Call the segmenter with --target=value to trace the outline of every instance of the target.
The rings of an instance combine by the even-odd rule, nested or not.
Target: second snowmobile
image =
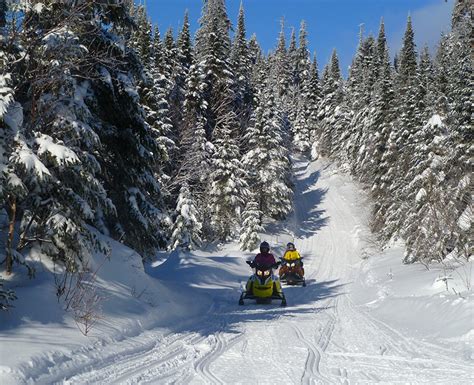
[[[280,281],[289,285],[299,285],[306,286],[306,284],[304,276],[304,272],[301,260],[304,258],[300,258],[295,260],[289,260],[282,258],[281,261],[281,266],[279,271]]]

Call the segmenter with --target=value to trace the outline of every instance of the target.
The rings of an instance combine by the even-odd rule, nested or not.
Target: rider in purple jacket
[[[275,257],[270,252],[270,248],[269,243],[265,241],[260,244],[260,253],[255,256],[253,263],[256,265],[270,266],[276,263]]]

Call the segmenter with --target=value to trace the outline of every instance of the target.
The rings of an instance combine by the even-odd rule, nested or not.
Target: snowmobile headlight
[[[261,276],[262,275],[262,271],[258,270],[257,273],[257,275]]]
[[[291,263],[290,266],[293,267],[295,266],[295,263]]]
[[[264,275],[267,276],[270,274],[270,271],[266,270],[268,271],[264,271]]]

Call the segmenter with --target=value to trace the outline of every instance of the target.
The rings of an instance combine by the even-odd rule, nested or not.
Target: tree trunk
[[[16,196],[10,195],[8,198],[10,206],[9,215],[10,218],[9,223],[9,230],[6,251],[6,274],[9,275],[12,273],[13,263],[12,247],[14,235],[16,216],[17,207],[17,203]]]

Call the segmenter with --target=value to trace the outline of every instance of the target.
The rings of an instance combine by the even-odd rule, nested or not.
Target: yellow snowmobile
[[[271,303],[273,299],[281,300],[281,306],[286,306],[286,299],[282,290],[279,279],[273,275],[273,269],[275,269],[279,266],[280,262],[278,262],[270,266],[257,265],[250,261],[247,262],[251,268],[255,268],[255,273],[250,278],[247,283],[246,288],[242,293],[239,300],[239,305],[244,305],[244,299],[254,299],[259,304],[267,304]]]

